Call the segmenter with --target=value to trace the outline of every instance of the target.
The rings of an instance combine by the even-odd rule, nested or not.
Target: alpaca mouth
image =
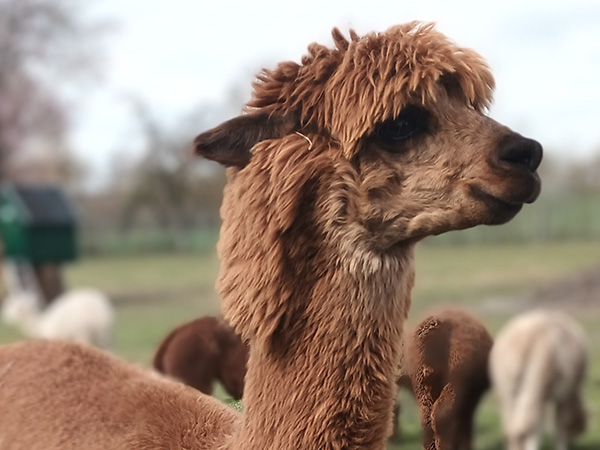
[[[490,225],[494,225],[506,223],[514,217],[522,208],[525,201],[514,201],[513,199],[507,200],[501,198],[495,195],[489,193],[479,186],[475,185],[469,185],[470,192],[474,198],[485,204],[488,211],[488,216],[484,223]]]
[[[473,184],[469,185],[470,193],[476,198],[485,202],[489,202],[501,204],[508,207],[520,206],[533,203],[538,197],[541,191],[541,181],[537,172],[529,172],[525,177],[521,177],[515,184],[515,188],[510,190],[506,195],[500,195],[493,193],[479,185]]]
[[[529,175],[531,176],[533,185],[532,185],[530,194],[529,195],[523,202],[529,204],[533,203],[538,197],[541,191],[541,180],[538,173],[534,172]]]

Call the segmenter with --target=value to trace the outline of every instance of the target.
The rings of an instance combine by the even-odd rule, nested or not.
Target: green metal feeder
[[[28,261],[32,264],[61,263],[75,260],[78,256],[77,239],[77,219],[73,208],[62,191],[54,186],[22,185],[4,185],[0,190],[0,232],[3,244],[3,254],[5,258]]]

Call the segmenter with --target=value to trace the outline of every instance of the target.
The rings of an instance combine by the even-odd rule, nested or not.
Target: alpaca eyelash
[[[429,119],[429,113],[425,109],[411,105],[403,109],[397,117],[379,123],[375,128],[374,137],[385,150],[392,152],[396,152],[402,150],[401,144],[423,133],[428,131]]]

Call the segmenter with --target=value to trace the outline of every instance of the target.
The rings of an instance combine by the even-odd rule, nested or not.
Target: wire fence
[[[427,240],[427,245],[474,245],[488,243],[511,242],[537,242],[579,240],[600,240],[600,192],[586,195],[570,195],[541,198],[532,205],[525,205],[522,211],[510,222],[501,226],[481,226],[470,229],[447,233]],[[218,238],[218,224],[208,227],[199,227],[186,231],[162,229],[158,228],[134,229],[126,231],[111,228],[97,229],[83,228],[80,232],[81,251],[86,255],[181,252],[213,252]]]

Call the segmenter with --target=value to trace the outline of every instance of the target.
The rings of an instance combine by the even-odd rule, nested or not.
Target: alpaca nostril
[[[500,161],[508,163],[512,165],[523,166],[527,168],[530,172],[535,172],[541,163],[543,152],[541,144],[534,140],[522,137],[523,136],[515,135],[506,138],[500,145],[498,157]]]

